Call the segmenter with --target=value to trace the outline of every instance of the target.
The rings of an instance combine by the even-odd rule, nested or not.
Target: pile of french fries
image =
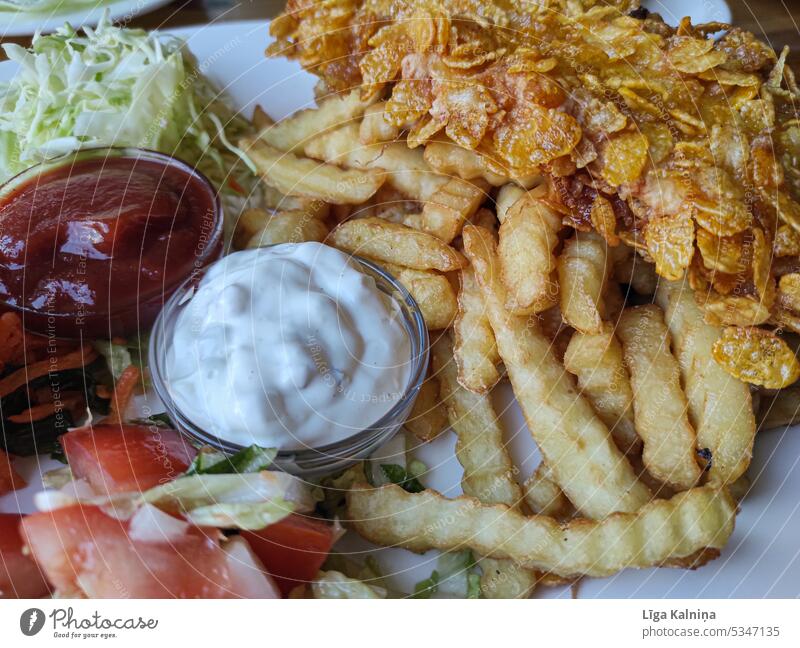
[[[353,529],[375,543],[415,550],[471,548],[481,559],[484,597],[525,597],[539,584],[610,574],[627,567],[672,566],[694,568],[717,556],[732,533],[738,500],[747,489],[747,472],[757,428],[794,424],[800,404],[800,390],[759,391],[727,373],[715,360],[714,348],[724,331],[706,321],[687,283],[659,279],[653,266],[603,227],[602,203],[592,212],[593,231],[573,230],[547,197],[551,189],[541,177],[502,177],[477,154],[442,138],[412,149],[401,130],[383,120],[384,106],[355,92],[330,98],[275,124],[261,112],[255,118],[258,134],[239,143],[258,168],[265,185],[265,209],[245,211],[236,225],[232,245],[240,249],[284,242],[321,241],[380,264],[402,282],[417,301],[432,336],[430,371],[406,427],[424,442],[451,428],[457,436],[456,456],[463,467],[463,497],[448,499],[433,491],[410,494],[398,486],[356,485],[348,494],[348,515]],[[491,388],[507,377],[543,459],[534,474],[519,479],[490,399]]]

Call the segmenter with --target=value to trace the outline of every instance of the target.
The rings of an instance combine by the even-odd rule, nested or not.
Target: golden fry
[[[650,499],[650,494],[647,488],[637,480],[632,467],[614,443],[608,430],[585,399],[575,392],[571,377],[553,356],[550,342],[528,318],[510,315],[504,308],[505,292],[500,281],[494,239],[488,231],[467,224],[463,232],[465,251],[475,269],[501,356],[530,430],[559,485],[579,511],[588,517],[601,518],[617,511],[634,512]]]
[[[671,333],[675,355],[678,361],[689,408],[689,417],[697,435],[697,449],[711,451],[710,483],[719,486],[732,483],[744,473],[751,460],[756,427],[750,390],[747,385],[724,371],[713,358],[713,347],[720,334],[720,329],[706,323],[689,287],[681,283],[661,280],[656,295],[656,301],[664,311],[666,323]]]
[[[398,139],[400,134],[400,127],[390,123],[384,118],[385,101],[368,107],[365,112],[359,128],[359,139],[362,144],[370,144],[388,142]]]
[[[460,272],[460,289],[458,295],[458,312],[454,325],[455,347],[454,353],[460,384],[467,389],[476,393],[486,393],[501,379],[498,367],[500,360],[493,331],[490,324],[479,286],[472,268],[468,266]]]
[[[306,142],[311,138],[319,135],[331,129],[338,128],[350,121],[359,118],[373,101],[362,101],[359,90],[354,90],[348,94],[334,97],[325,100],[316,108],[311,108],[299,111],[284,119],[259,133],[259,138],[267,144],[281,151],[288,152],[296,152],[301,151]]]
[[[252,122],[257,132],[260,132],[267,128],[274,126],[275,122],[265,111],[261,105],[256,105],[253,113]]]
[[[240,143],[240,147],[245,150],[258,169],[264,182],[286,195],[295,195],[317,199],[336,204],[360,204],[365,202],[381,187],[386,175],[377,170],[344,170],[332,165],[319,163],[311,159],[298,157],[291,153],[285,153],[259,141],[245,138]]]
[[[679,367],[670,350],[670,334],[664,323],[661,309],[653,305],[625,309],[619,321],[616,332],[622,343],[624,360],[630,375],[633,397],[635,427],[644,444],[643,457],[645,466],[656,479],[678,490],[687,490],[698,482],[701,472],[695,457],[696,433],[688,421],[686,397],[681,389]]]
[[[558,261],[558,276],[561,311],[565,321],[579,331],[586,333],[600,333],[606,315],[602,298],[606,287],[610,266],[607,243],[600,236],[593,232],[576,232],[575,236],[566,242]]]
[[[427,144],[424,151],[424,157],[430,167],[438,172],[448,176],[456,176],[466,180],[484,179],[493,186],[501,186],[507,182],[506,177],[488,170],[482,156],[474,151],[462,147],[452,142],[446,141],[432,141]]]
[[[558,286],[552,277],[557,265],[553,252],[558,242],[558,233],[561,227],[561,217],[542,202],[537,200],[531,192],[522,194],[505,212],[499,231],[498,254],[502,281],[507,291],[506,309],[516,313],[540,312],[557,303]]]
[[[430,376],[423,382],[411,412],[405,422],[405,427],[409,430],[419,439],[426,442],[432,440],[444,431],[448,425],[447,413],[440,396],[440,385],[434,376]]]
[[[533,513],[553,517],[559,519],[566,519],[574,513],[574,508],[569,500],[555,481],[554,477],[547,464],[543,461],[523,485],[525,499]]]
[[[276,212],[269,216],[261,228],[253,234],[247,242],[245,247],[253,248],[282,243],[296,243],[308,241],[323,242],[329,233],[328,227],[320,220],[301,211],[287,211],[285,212]]]
[[[437,190],[424,205],[421,220],[421,229],[436,236],[447,243],[452,242],[460,233],[464,223],[474,215],[487,197],[488,184],[483,180],[465,181],[454,177]]]
[[[433,269],[445,272],[459,269],[466,265],[466,261],[460,253],[434,236],[415,230],[404,225],[392,223],[378,218],[371,217],[346,221],[337,227],[332,233],[331,242],[334,246],[351,253],[421,270]]]
[[[622,569],[651,567],[691,557],[703,549],[721,549],[733,532],[736,505],[725,489],[695,488],[678,494],[668,500],[653,500],[631,513],[616,513],[598,521],[576,519],[565,524],[546,516],[525,516],[502,505],[483,505],[473,498],[465,497],[448,500],[432,490],[412,494],[393,484],[377,488],[357,486],[347,494],[347,515],[358,533],[370,541],[386,546],[401,546],[419,553],[434,548],[446,551],[468,547],[480,555],[513,560],[522,566],[567,577],[582,575],[602,577],[610,575]]]
[[[500,503],[513,507],[519,506],[522,500],[522,492],[515,478],[515,469],[511,460],[498,419],[488,395],[479,395],[465,389],[458,382],[458,373],[453,356],[453,344],[449,335],[445,334],[433,345],[432,352],[433,370],[440,383],[441,397],[446,406],[450,425],[457,435],[456,455],[464,470],[461,484],[465,494],[478,498],[482,502],[491,504]]]
[[[456,455],[464,470],[461,484],[464,493],[488,504],[505,504],[512,508],[518,507],[522,501],[522,492],[515,478],[515,469],[508,452],[497,416],[487,395],[477,395],[463,388],[458,382],[458,373],[453,355],[453,342],[449,335],[442,335],[432,347],[433,370],[440,382],[442,399],[446,405],[450,426],[457,434]],[[522,569],[510,561],[484,559],[479,562],[482,569],[481,590],[485,598],[527,598],[535,587],[538,576],[535,572]]]
[[[618,447],[625,453],[636,452],[641,448],[641,441],[635,429],[633,413],[633,395],[627,370],[624,366],[622,348],[613,331],[613,327],[607,322],[600,333],[594,334],[575,333],[571,338],[564,357],[565,368],[576,376],[581,393],[588,399],[601,419],[609,428]]]
[[[445,276],[429,270],[418,270],[383,262],[378,262],[408,290],[419,306],[428,329],[437,330],[449,328],[458,313],[458,304],[456,292],[449,280]]]

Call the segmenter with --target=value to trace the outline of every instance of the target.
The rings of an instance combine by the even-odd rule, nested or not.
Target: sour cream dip
[[[287,450],[315,448],[346,439],[378,421],[403,397],[411,369],[411,345],[399,307],[348,255],[318,242],[274,246],[232,253],[210,267],[177,317],[163,367],[163,378],[175,406],[198,427],[218,438],[241,445],[253,444]]]

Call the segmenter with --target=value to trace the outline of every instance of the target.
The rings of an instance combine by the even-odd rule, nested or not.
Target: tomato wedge
[[[41,571],[32,558],[23,553],[23,542],[20,530],[20,523],[23,515],[0,513],[0,599],[17,598],[39,598],[48,594],[49,587]]]
[[[74,476],[87,480],[94,489],[100,493],[140,492],[176,478],[187,469],[197,452],[176,430],[137,425],[101,425],[73,430],[62,436],[60,440]]]
[[[255,553],[275,580],[284,595],[299,584],[310,582],[315,578],[328,555],[334,542],[334,528],[329,524],[294,513],[280,521],[256,532],[242,532]]]
[[[0,496],[8,492],[26,487],[26,482],[16,473],[11,464],[11,459],[4,451],[0,449]]]
[[[204,530],[172,519],[175,524],[186,524],[177,533],[168,531],[169,524],[156,522],[149,531],[153,538],[134,537],[130,523],[118,520],[106,514],[98,507],[76,505],[28,516],[22,522],[32,554],[55,588],[67,595],[81,593],[93,598],[234,598],[246,596],[277,597],[277,591],[269,578],[260,571],[260,565],[250,568],[246,574],[236,573],[241,557],[234,562],[231,555],[219,543],[217,529]],[[166,535],[160,538],[160,530]]]

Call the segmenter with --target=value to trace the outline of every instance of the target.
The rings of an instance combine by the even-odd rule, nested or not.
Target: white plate
[[[695,25],[703,23],[715,22],[730,23],[732,15],[730,8],[724,0],[705,0],[701,3],[697,0],[644,0],[641,4],[650,11],[661,15],[665,22],[674,26],[685,16],[689,16]]]
[[[797,597],[800,592],[800,428],[777,430],[760,434],[749,474],[753,482],[752,491],[743,503],[734,534],[720,558],[695,572],[671,569],[627,570],[611,578],[583,580],[579,591],[580,597],[655,598]],[[265,23],[241,22],[198,27],[174,32],[187,38],[190,46],[208,75],[232,96],[245,115],[249,116],[256,102],[262,104],[273,117],[280,119],[295,110],[313,104],[313,78],[293,62],[264,59],[263,52],[269,40]],[[520,479],[526,478],[539,462],[539,456],[508,385],[496,389],[495,403],[502,416],[512,453],[520,469]],[[454,456],[454,438],[450,432],[415,452],[432,470],[424,479],[426,484],[451,497],[460,493],[461,470]],[[420,557],[399,549],[381,549],[376,554],[396,589],[410,592],[415,582],[428,577],[435,564],[435,552]],[[28,510],[29,499],[24,492],[20,499],[13,493],[0,500],[0,510]],[[23,461],[25,476],[36,480],[41,469],[36,458]],[[344,546],[355,552],[374,550],[357,537],[350,537]],[[542,596],[570,597],[568,588],[542,590]],[[15,72],[12,64],[3,62],[0,66],[0,80],[7,79]]]
[[[113,2],[98,2],[95,7],[88,6],[82,9],[64,12],[22,13],[0,12],[0,37],[24,36],[33,34],[37,29],[44,33],[48,33],[56,30],[68,22],[76,27],[85,25],[96,26],[105,10],[109,10],[111,20],[116,22],[127,23],[137,16],[154,10],[169,4],[173,0],[117,0]]]

